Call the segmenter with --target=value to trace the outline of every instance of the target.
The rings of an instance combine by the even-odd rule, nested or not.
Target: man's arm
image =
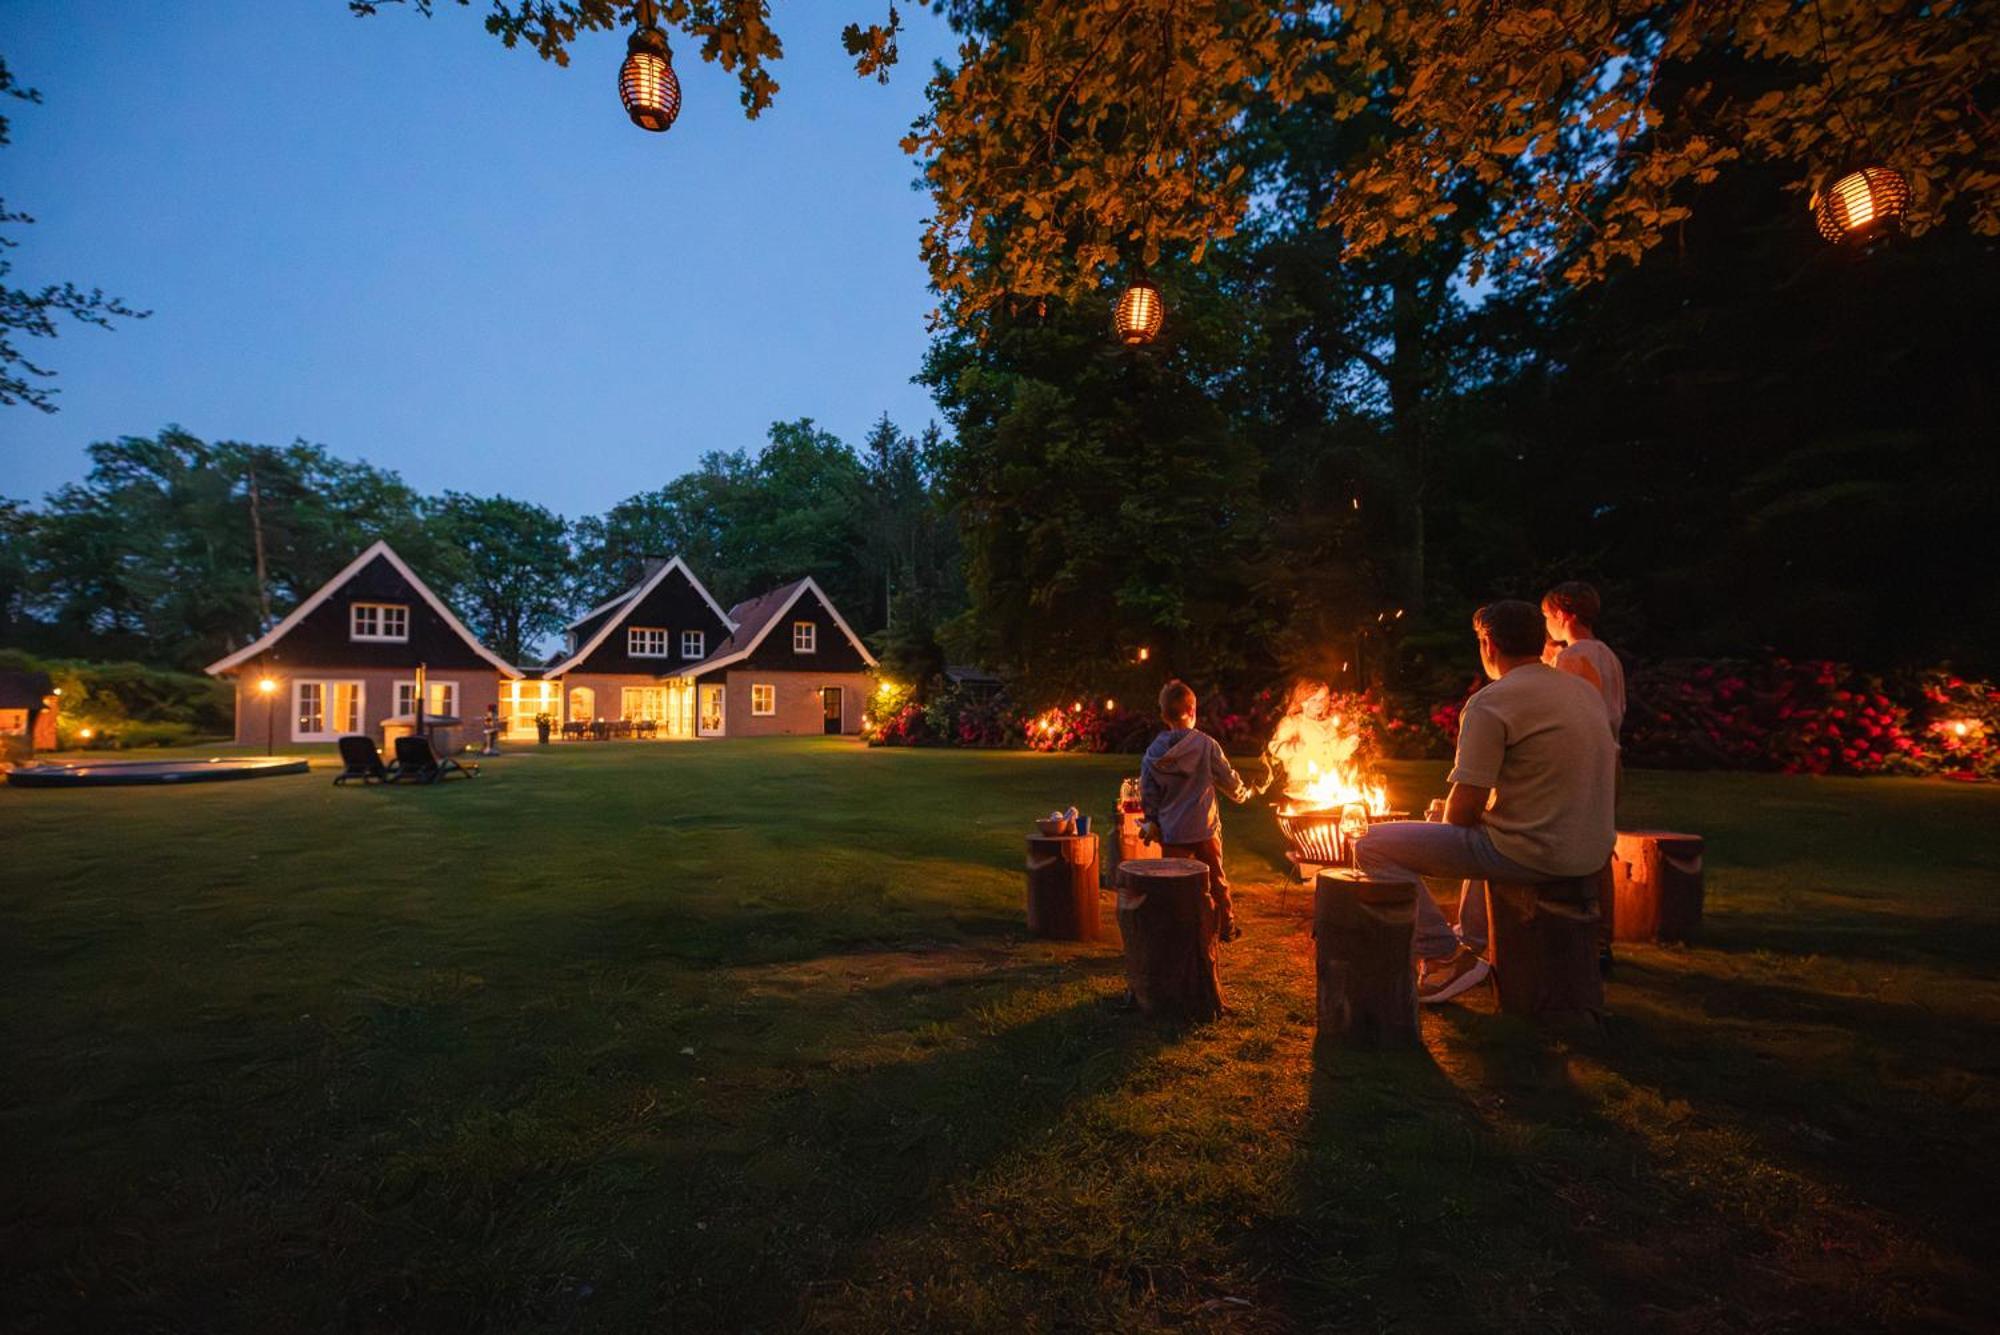
[[[1220,744],[1211,739],[1211,776],[1218,790],[1225,793],[1234,802],[1240,804],[1246,802],[1252,794],[1249,787],[1230,763]]]
[[[1483,816],[1492,792],[1492,788],[1463,783],[1453,783],[1446,801],[1444,824],[1465,827],[1475,827],[1483,824]]]

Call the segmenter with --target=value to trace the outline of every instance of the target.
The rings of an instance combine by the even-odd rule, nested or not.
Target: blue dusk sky
[[[567,69],[503,46],[480,26],[488,5],[438,0],[432,19],[393,5],[363,20],[338,0],[0,0],[0,55],[45,104],[10,104],[13,144],[0,150],[0,196],[38,221],[15,229],[13,286],[64,280],[101,288],[155,314],[107,333],[66,323],[59,340],[29,340],[23,351],[57,372],[59,414],[0,407],[0,496],[31,500],[85,473],[87,444],[177,423],[200,437],[283,444],[299,437],[398,471],[418,489],[508,493],[577,517],[668,481],[709,449],[757,448],[772,421],[808,416],[854,445],[883,410],[912,433],[938,415],[916,373],[932,301],[916,246],[927,203],[897,142],[923,107],[923,81],[951,38],[933,14],[909,4],[901,61],[887,87],[856,77],[837,40],[843,23],[880,17],[879,3],[779,2],[772,17],[785,45],[775,105],[755,122],[743,117],[736,83],[675,35],[684,110],[664,136],[630,126],[615,96],[623,35],[581,39]]]

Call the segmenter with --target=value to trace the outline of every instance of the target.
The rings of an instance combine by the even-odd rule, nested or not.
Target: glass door
[[[723,736],[726,727],[725,688],[720,684],[699,686],[698,721],[698,733],[703,736]]]

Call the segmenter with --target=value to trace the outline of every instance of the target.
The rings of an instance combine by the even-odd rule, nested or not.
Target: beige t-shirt
[[[1599,692],[1582,678],[1538,662],[1515,667],[1473,695],[1462,712],[1456,759],[1449,781],[1494,789],[1483,820],[1496,849],[1511,860],[1550,876],[1580,876],[1601,870],[1615,844],[1614,781],[1616,746]]]

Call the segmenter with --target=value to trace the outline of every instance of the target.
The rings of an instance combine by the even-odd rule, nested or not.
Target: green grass
[[[1549,1036],[1495,1015],[1487,997],[1425,1017],[1426,1051],[1385,1057],[1314,1050],[1306,896],[1279,889],[1277,833],[1258,809],[1226,813],[1248,937],[1224,952],[1231,1015],[1186,1033],[1120,1012],[1117,947],[1031,943],[1021,934],[1020,843],[1030,817],[1066,801],[1100,811],[1132,758],[885,751],[819,740],[517,749],[475,781],[429,789],[333,790],[327,774],[192,788],[0,792],[1,1309],[7,1329],[96,1331],[1397,1329],[1646,1330],[1984,1329],[1990,1321],[1999,1115],[2000,790],[1933,783],[1640,773],[1628,776],[1625,823],[1693,829],[1708,836],[1708,932],[1698,949],[1626,949],[1602,1036]],[[1399,804],[1421,806],[1440,768],[1393,767]]]

